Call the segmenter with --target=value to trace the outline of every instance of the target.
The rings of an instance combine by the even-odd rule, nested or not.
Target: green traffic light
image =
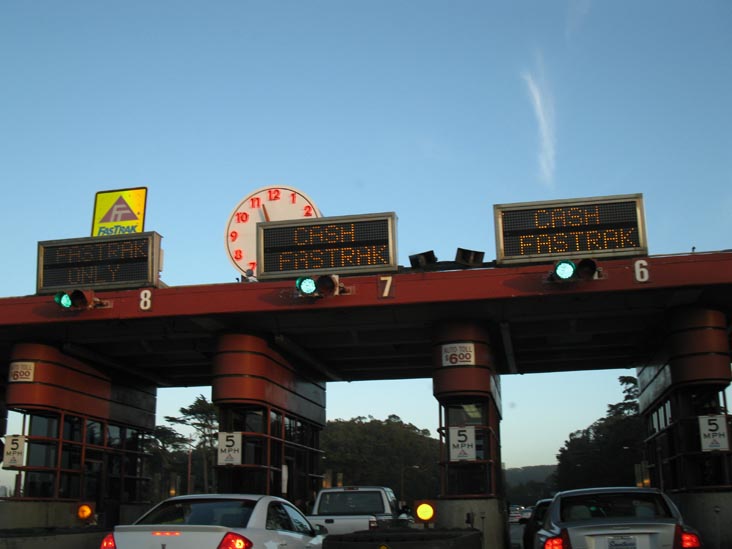
[[[310,277],[301,277],[296,280],[296,289],[304,295],[311,296],[315,294],[317,290],[317,286],[315,280]]]
[[[73,303],[71,297],[68,293],[64,292],[57,292],[54,297],[54,301],[60,306],[67,309],[71,307]]]
[[[572,261],[566,260],[562,260],[557,262],[554,268],[554,273],[556,277],[562,280],[567,280],[571,279],[574,275],[576,270],[576,265]]]

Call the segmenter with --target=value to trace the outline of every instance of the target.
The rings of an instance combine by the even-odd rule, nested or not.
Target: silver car
[[[210,549],[243,549],[279,547],[290,549],[320,549],[326,530],[321,527],[313,527],[302,513],[286,500],[272,496],[236,494],[183,495],[170,498],[158,504],[131,525],[115,527],[114,532],[106,536],[99,549]]]
[[[701,541],[697,533],[685,524],[680,513],[670,498],[658,489],[630,487],[608,487],[571,490],[557,493],[548,507],[543,524],[534,537],[534,549],[669,549],[701,547]]]

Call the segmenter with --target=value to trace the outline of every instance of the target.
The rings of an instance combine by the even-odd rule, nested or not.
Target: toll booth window
[[[64,440],[82,442],[83,421],[81,417],[70,415],[65,415],[63,425],[63,436]]]
[[[454,426],[465,425],[485,425],[488,423],[485,405],[470,403],[471,404],[452,405],[446,407],[448,425]]]
[[[90,444],[102,446],[104,442],[103,433],[103,426],[100,422],[91,420],[87,420],[86,435],[86,442]]]
[[[261,438],[248,436],[243,438],[244,452],[244,459],[243,463],[250,464],[255,464],[262,465],[266,464],[265,455],[265,441]]]
[[[283,425],[282,414],[276,411],[272,410],[270,413],[270,431],[271,435],[282,439],[282,429]]]
[[[29,497],[53,497],[54,495],[55,474],[51,472],[44,472],[30,471],[26,473],[25,484],[25,495]]]
[[[76,445],[64,444],[62,447],[61,469],[77,470],[81,470],[81,446]]]
[[[260,407],[244,407],[231,410],[232,431],[236,431],[262,433],[266,433],[266,425],[264,420],[265,416],[265,410]]]
[[[56,438],[58,437],[58,431],[59,421],[58,416],[49,414],[48,415],[34,414],[30,416],[29,434],[32,436]]]
[[[26,465],[29,467],[56,467],[57,451],[57,447],[56,443],[47,443],[34,441],[28,444],[28,455]]]
[[[474,463],[469,462],[461,463],[450,463],[447,467],[447,495],[455,496],[462,495],[491,495],[490,471],[486,463]]]
[[[120,426],[110,424],[108,427],[107,446],[115,448],[122,448],[123,430]]]
[[[270,441],[271,449],[271,461],[270,465],[273,467],[280,468],[282,465],[282,443],[278,440],[273,439]]]
[[[62,473],[60,476],[59,491],[59,498],[79,498],[81,494],[80,493],[81,480],[79,474],[67,473]]]
[[[84,472],[84,497],[89,498],[96,497],[101,485],[102,463],[90,461],[86,460]]]
[[[126,429],[126,436],[124,442],[124,448],[129,451],[142,451],[143,445],[144,433],[136,429],[128,427]]]

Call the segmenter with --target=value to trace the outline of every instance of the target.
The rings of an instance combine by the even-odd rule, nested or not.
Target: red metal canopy
[[[426,270],[400,268],[399,272],[340,278],[346,293],[326,298],[307,299],[296,296],[293,280],[105,291],[95,293],[108,306],[84,311],[61,310],[50,295],[0,298],[0,359],[6,369],[13,344],[21,342],[46,343],[105,368],[113,376],[135,375],[164,387],[210,385],[212,352],[221,333],[250,333],[262,335],[298,363],[330,380],[364,380],[430,377],[433,368],[432,335],[441,322],[469,320],[484,325],[490,332],[500,374],[610,369],[640,366],[652,361],[662,335],[667,311],[680,306],[697,306],[732,312],[732,251],[608,260],[599,261],[599,279],[564,283],[547,281],[550,264],[495,268],[491,263],[470,269],[451,263],[435,263]]]

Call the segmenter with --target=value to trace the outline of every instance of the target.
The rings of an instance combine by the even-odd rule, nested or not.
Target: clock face
[[[256,276],[257,271],[256,226],[259,222],[321,217],[321,213],[310,198],[299,190],[289,187],[264,187],[255,191],[242,200],[231,214],[227,224],[225,237],[227,254],[231,262],[244,275],[248,269]]]

